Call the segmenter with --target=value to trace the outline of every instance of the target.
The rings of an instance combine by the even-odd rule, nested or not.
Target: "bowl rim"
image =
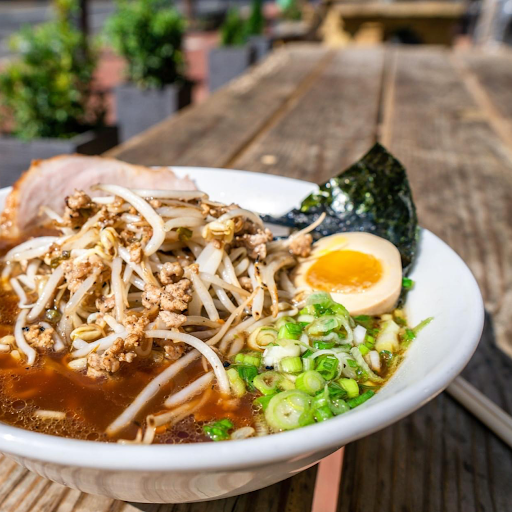
[[[213,443],[195,443],[179,445],[123,445],[65,438],[30,431],[0,423],[0,452],[16,456],[60,465],[116,471],[146,471],[150,472],[171,471],[239,470],[292,459],[302,459],[313,453],[336,448],[382,429],[410,414],[443,391],[466,365],[477,347],[483,329],[484,319],[484,303],[476,280],[462,258],[442,240],[426,229],[422,229],[422,243],[438,244],[442,250],[454,257],[462,272],[469,292],[465,295],[472,313],[461,329],[460,336],[465,342],[453,357],[442,361],[421,380],[382,401],[325,422],[278,434],[236,441]],[[210,171],[247,172],[233,170],[171,166],[180,173],[206,170]],[[315,185],[302,180],[259,173],[250,173],[272,179],[287,180]],[[362,430],[360,425],[372,425]],[[344,432],[340,436],[340,426]]]

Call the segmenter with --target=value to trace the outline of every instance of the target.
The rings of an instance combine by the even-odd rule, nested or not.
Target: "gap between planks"
[[[235,168],[235,162],[255,144],[292,109],[298,102],[311,88],[320,77],[328,65],[333,61],[336,51],[332,50],[326,54],[309,74],[301,81],[297,87],[277,110],[272,114],[258,131],[252,135],[250,139],[235,152],[224,165],[225,168],[231,169]]]

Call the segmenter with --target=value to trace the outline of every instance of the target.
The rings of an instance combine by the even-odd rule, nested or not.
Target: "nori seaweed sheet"
[[[305,198],[299,209],[294,209],[280,218],[264,217],[265,221],[301,229],[315,221],[322,212],[326,212],[327,216],[323,223],[313,233],[315,238],[341,232],[354,231],[368,232],[384,238],[392,242],[400,250],[404,276],[410,271],[415,258],[419,236],[416,210],[405,169],[400,162],[380,144],[376,143],[365,156],[338,176],[331,179],[319,187],[318,191]]]

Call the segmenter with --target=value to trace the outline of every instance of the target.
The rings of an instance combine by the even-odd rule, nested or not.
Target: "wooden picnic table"
[[[110,155],[135,163],[150,165],[187,165],[244,169],[321,182],[336,174],[358,158],[378,139],[400,158],[408,170],[422,225],[443,238],[467,261],[482,288],[488,314],[483,340],[464,376],[508,412],[512,412],[512,363],[501,349],[512,355],[512,148],[512,54],[453,53],[439,48],[380,48],[329,50],[314,45],[297,45],[277,50],[264,62],[200,105],[186,110],[111,151]],[[390,427],[346,447],[340,487],[335,483],[336,461],[313,468],[263,490],[221,501],[183,505],[136,505],[85,494],[54,484],[25,470],[8,459],[0,460],[0,511],[39,512],[136,512],[140,510],[158,512],[305,512],[311,510],[316,477],[324,496],[315,495],[315,512],[437,512],[510,511],[512,504],[512,451],[454,401],[444,393],[417,412]]]

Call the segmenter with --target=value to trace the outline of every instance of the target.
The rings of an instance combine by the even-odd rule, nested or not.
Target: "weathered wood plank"
[[[501,115],[512,122],[512,53],[508,51],[490,54],[485,52],[480,51],[478,52],[460,52],[453,54],[456,58],[462,60],[469,69],[475,74],[487,93]]]
[[[482,290],[489,312],[493,315],[499,344],[512,355],[512,326],[509,313],[512,306],[512,225],[509,220],[512,206],[512,163],[509,152],[490,125],[485,113],[475,102],[456,71],[448,52],[435,49],[409,51],[401,49],[396,55],[396,69],[393,93],[384,108],[383,139],[407,168],[415,196],[420,222],[440,236],[463,257],[474,273]]]
[[[222,167],[228,162],[265,127],[276,111],[285,104],[311,75],[315,75],[329,56],[328,50],[315,46],[304,46],[305,47],[284,48],[271,54],[264,62],[216,93],[201,105],[189,108],[109,152],[108,156],[112,156],[134,163],[141,163],[147,165],[184,165]]]
[[[338,52],[309,90],[295,100],[275,123],[264,133],[237,159],[231,163],[231,167],[287,176],[318,182],[324,181],[335,175],[362,155],[375,142],[383,64],[384,52],[378,49],[355,49]]]

